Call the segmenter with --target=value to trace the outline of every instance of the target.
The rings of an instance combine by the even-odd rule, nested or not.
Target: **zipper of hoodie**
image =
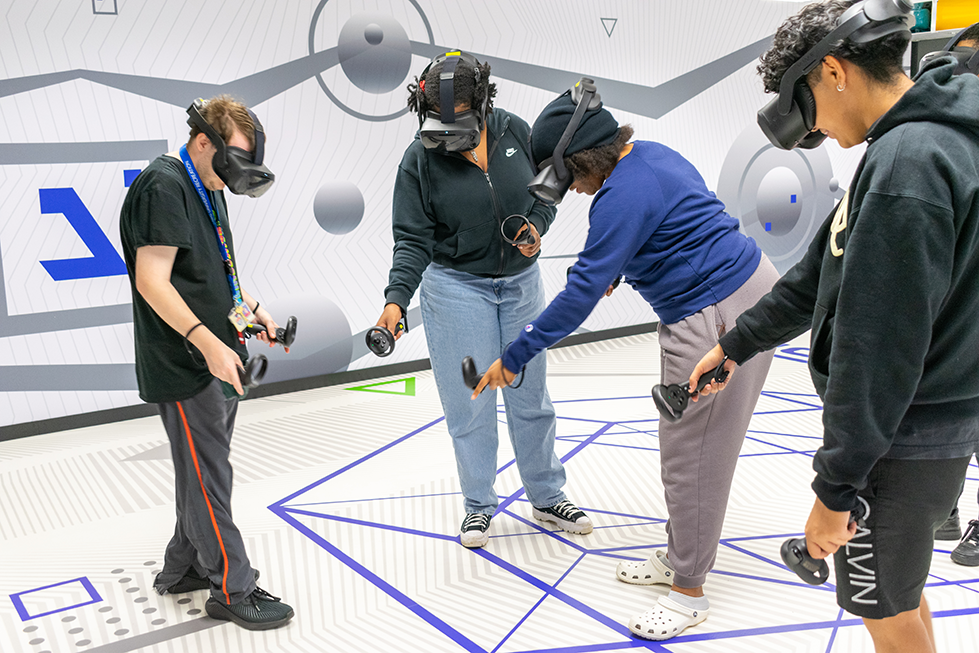
[[[499,136],[488,153],[487,158],[487,169],[483,173],[488,185],[496,216],[499,228],[502,229],[503,222],[503,218],[501,209],[497,195],[488,171],[492,158],[493,154],[507,131],[510,119],[508,115],[504,120],[502,128]],[[499,265],[496,277],[501,276],[505,268],[505,256],[504,249],[501,242]]]

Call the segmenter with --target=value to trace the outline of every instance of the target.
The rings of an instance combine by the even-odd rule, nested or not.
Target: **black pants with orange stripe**
[[[239,400],[225,398],[220,381],[216,379],[201,392],[188,400],[157,404],[170,441],[175,477],[176,523],[174,535],[167,547],[163,569],[154,586],[161,593],[173,586],[192,568],[211,581],[211,596],[226,604],[238,603],[255,589],[255,575],[247,556],[241,534],[232,519],[231,500],[233,471],[229,460],[231,439]]]

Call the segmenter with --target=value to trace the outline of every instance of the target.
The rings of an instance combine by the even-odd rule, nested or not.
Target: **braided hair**
[[[456,106],[465,105],[477,110],[482,106],[484,99],[487,99],[487,113],[491,113],[496,92],[496,84],[489,82],[490,67],[487,63],[479,64],[474,68],[467,60],[459,58],[453,78],[454,101]],[[431,111],[438,111],[440,102],[440,77],[444,60],[430,66],[422,81],[416,76],[414,82],[407,86],[408,93],[407,108],[421,118]]]

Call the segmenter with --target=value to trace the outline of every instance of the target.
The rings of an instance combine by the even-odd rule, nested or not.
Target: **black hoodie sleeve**
[[[421,280],[422,274],[432,260],[435,243],[436,220],[426,209],[426,203],[422,185],[418,177],[423,166],[408,164],[420,160],[407,155],[398,169],[395,184],[392,211],[392,224],[394,243],[392,266],[389,275],[389,284],[385,290],[385,303],[394,303],[406,310]]]
[[[724,353],[737,363],[742,364],[755,355],[789,341],[811,328],[823,256],[831,223],[836,210],[835,208],[815,236],[803,258],[779,280],[768,294],[737,318],[735,327],[719,339]]]

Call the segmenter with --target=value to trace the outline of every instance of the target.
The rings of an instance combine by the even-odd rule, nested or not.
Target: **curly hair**
[[[971,47],[975,47],[979,46],[979,23],[975,23],[964,32],[963,33],[959,40],[959,44],[964,45],[967,43],[972,43]]]
[[[579,151],[564,159],[564,164],[576,179],[596,176],[604,180],[609,176],[617,164],[622,150],[634,134],[633,128],[629,125],[620,126],[617,136],[612,143]]]
[[[472,108],[479,108],[487,97],[488,114],[492,112],[493,100],[496,95],[496,84],[489,82],[490,72],[490,64],[484,63],[478,65],[478,82],[476,70],[466,59],[459,59],[453,79],[454,98],[456,106],[467,105]],[[430,66],[423,81],[417,77],[407,87],[408,92],[407,107],[419,116],[423,116],[430,111],[438,111],[440,100],[440,75],[445,61]]]
[[[255,148],[255,126],[246,106],[228,95],[219,95],[206,101],[200,111],[203,118],[219,134],[226,144],[230,141],[236,128],[249,140],[250,150]],[[202,131],[194,124],[190,132],[190,141]]]
[[[833,30],[837,25],[838,18],[859,0],[827,0],[805,6],[798,14],[788,19],[778,28],[771,48],[761,56],[757,71],[762,78],[765,92],[776,93],[786,71]],[[868,43],[854,43],[848,38],[838,45],[827,54],[857,65],[874,81],[884,86],[892,84],[897,76],[903,74],[903,55],[910,40],[908,32],[899,32]],[[810,74],[810,81],[817,82],[821,79],[821,67],[817,66]]]

